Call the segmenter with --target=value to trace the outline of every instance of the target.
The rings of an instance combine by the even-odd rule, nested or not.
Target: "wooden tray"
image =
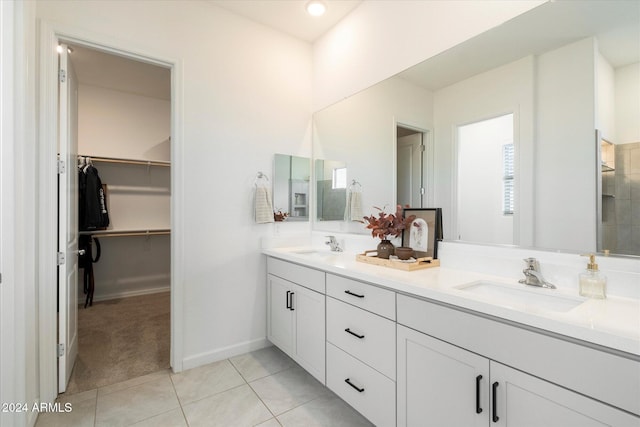
[[[371,251],[366,251],[362,254],[356,254],[356,260],[360,262],[392,268],[407,271],[412,271],[429,268],[440,266],[440,261],[431,257],[427,257],[417,258],[417,262],[409,263],[380,258],[373,256],[367,256],[368,253],[377,252],[376,250],[369,250]]]

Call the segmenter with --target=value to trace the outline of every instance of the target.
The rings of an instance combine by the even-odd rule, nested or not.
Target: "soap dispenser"
[[[600,299],[606,298],[606,284],[607,280],[605,276],[598,270],[598,266],[595,262],[595,254],[584,254],[583,256],[589,256],[590,260],[585,271],[579,274],[579,292],[581,296]]]

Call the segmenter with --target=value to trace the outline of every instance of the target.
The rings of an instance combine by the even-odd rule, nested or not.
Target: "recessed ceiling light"
[[[315,16],[320,16],[324,14],[327,8],[325,4],[320,1],[314,0],[307,3],[306,8],[307,11],[310,15]]]

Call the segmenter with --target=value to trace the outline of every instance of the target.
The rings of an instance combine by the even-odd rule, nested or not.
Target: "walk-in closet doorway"
[[[80,182],[86,181],[87,185],[79,185],[79,192],[70,192],[71,206],[78,204],[77,211],[67,213],[66,224],[78,211],[79,251],[85,250],[86,265],[79,265],[77,293],[78,310],[69,309],[67,317],[77,314],[77,356],[59,369],[59,391],[71,393],[86,391],[168,368],[170,341],[170,186],[171,82],[170,69],[72,44],[60,44],[61,58],[66,57],[66,66],[61,66],[61,86],[70,85],[67,107],[60,101],[60,111],[68,115],[69,137],[77,138],[76,168],[69,167],[68,173],[77,173]],[[107,202],[104,223],[96,223],[92,209],[103,210],[102,199]],[[103,193],[92,189],[96,175],[101,180]],[[101,193],[100,201],[90,197]]]
[[[176,300],[181,294],[174,289],[176,270],[174,234],[176,195],[173,191],[176,160],[174,153],[176,114],[176,62],[157,60],[69,37],[59,37],[57,32],[43,23],[41,97],[43,135],[40,189],[42,233],[40,237],[43,259],[50,259],[47,242],[60,241],[57,266],[43,263],[40,272],[40,380],[42,401],[52,401],[58,392],[77,392],[117,382],[169,367],[179,372],[182,365],[174,366],[175,357],[181,353],[175,331],[182,313],[175,313]],[[49,171],[59,175],[61,183],[73,174],[80,176],[79,162],[88,162],[96,168],[105,187],[110,224],[105,230],[80,230],[74,227],[69,214],[77,200],[77,190],[72,183],[66,191],[69,201],[61,193],[59,202],[70,207],[58,221],[69,226],[68,235],[56,240],[58,216],[57,183],[46,178]],[[76,239],[81,235],[90,235],[100,241],[101,257],[93,266],[95,286],[92,304],[84,308],[86,298],[82,270],[75,275],[79,283],[66,286],[64,273],[58,287],[46,279],[78,256]],[[58,88],[53,83],[74,79],[76,86],[65,92],[77,100],[77,120],[65,118],[71,101],[58,105]],[[72,162],[47,162],[47,156],[57,157],[75,134],[78,149]],[[58,53],[52,56],[47,46],[64,50],[69,60],[69,70],[58,71]],[[69,328],[76,328],[77,358],[64,361],[65,357],[74,357],[64,346],[74,332]],[[94,259],[97,254],[95,241],[92,247]],[[69,309],[75,299],[75,309]],[[53,95],[52,103],[46,94]]]

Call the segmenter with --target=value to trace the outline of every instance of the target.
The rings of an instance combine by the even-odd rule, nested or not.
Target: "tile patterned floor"
[[[114,427],[118,426],[155,427],[238,427],[249,426],[272,427],[349,427],[372,426],[369,422],[300,367],[287,356],[274,346],[175,374],[165,370],[119,383],[72,395],[60,395],[60,403],[71,403],[73,410],[68,413],[41,413],[35,427]]]

